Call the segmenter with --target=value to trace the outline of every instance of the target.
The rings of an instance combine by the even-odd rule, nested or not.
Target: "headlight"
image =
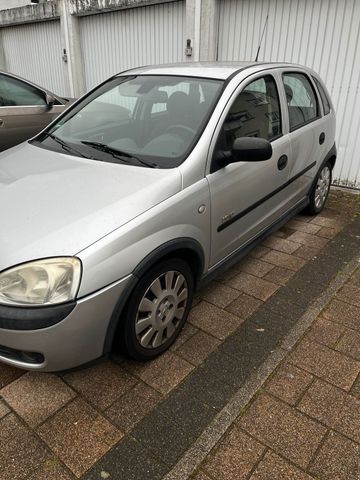
[[[29,306],[50,305],[62,303],[74,300],[79,287],[81,274],[81,264],[80,260],[74,257],[61,257],[59,258],[52,258],[29,262],[9,269],[0,273],[0,304],[4,304],[16,306]]]

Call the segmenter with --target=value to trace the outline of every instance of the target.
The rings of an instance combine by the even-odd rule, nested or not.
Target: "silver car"
[[[1,151],[18,144],[32,137],[39,132],[61,113],[65,110],[71,101],[70,99],[60,97],[24,79],[9,73],[0,72],[0,151]]]
[[[100,358],[119,345],[134,359],[148,360],[164,352],[175,340],[187,318],[195,289],[246,254],[255,245],[301,210],[314,214],[321,212],[327,197],[336,156],[334,110],[323,82],[315,72],[296,65],[276,63],[198,64],[194,63],[132,69],[112,77],[80,99],[35,138],[0,155],[0,202],[2,206],[0,245],[0,361],[31,370],[54,371],[68,369]]]

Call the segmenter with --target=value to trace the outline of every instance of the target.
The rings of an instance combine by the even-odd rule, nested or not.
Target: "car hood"
[[[180,191],[182,183],[180,171],[176,169],[167,170],[147,168],[89,160],[47,150],[25,143],[3,152],[0,156],[0,203],[1,207],[0,248],[0,271],[11,266],[34,259],[62,255],[74,255],[107,234]]]

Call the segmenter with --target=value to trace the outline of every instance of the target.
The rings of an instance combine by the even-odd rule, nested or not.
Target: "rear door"
[[[51,107],[47,105],[44,92],[32,85],[7,75],[1,74],[0,77],[0,151],[7,149],[32,137],[40,131],[54,119],[57,115],[63,111],[65,107],[58,102],[59,105],[55,105]]]
[[[283,135],[283,121],[277,84],[274,77],[275,73],[256,74],[240,84],[223,113],[213,139],[211,148],[212,162],[211,172],[207,175],[211,196],[211,267],[216,264],[253,238],[279,218],[288,209],[288,191],[284,187],[289,177],[288,162],[291,152],[288,136]],[[257,162],[246,161],[238,162],[216,170],[214,159],[219,150],[231,151],[231,145],[236,138],[245,136],[263,137],[271,142],[273,153],[269,160]]]
[[[311,187],[312,181],[320,166],[321,162],[326,155],[327,133],[325,130],[325,124],[322,118],[319,100],[316,93],[312,79],[303,71],[287,71],[283,70],[281,75],[287,107],[289,134],[292,152],[289,168],[289,192],[291,196],[291,202],[294,204],[306,195]]]

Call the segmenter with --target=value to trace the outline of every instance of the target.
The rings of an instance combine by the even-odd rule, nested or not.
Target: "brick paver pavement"
[[[249,405],[210,453],[194,476],[194,480],[218,479],[281,480],[319,479],[324,480],[360,480],[360,390],[357,385],[360,381],[360,281],[360,267],[324,310],[295,348],[284,360]]]
[[[341,249],[342,233],[359,209],[359,197],[334,190],[325,211],[318,217],[298,216],[256,248],[243,260],[198,292],[187,324],[173,347],[152,363],[142,364],[130,361],[117,354],[111,359],[90,368],[63,374],[28,373],[0,364],[0,480],[73,480],[77,479],[154,480],[163,478],[225,405],[234,393],[267,357],[282,337],[308,307],[308,303],[325,288],[329,280],[354,254],[358,245],[350,234],[348,248]],[[196,474],[196,480],[244,478],[261,479],[359,479],[359,449],[360,353],[359,349],[360,323],[360,275],[359,271],[329,305],[246,411],[223,437]],[[334,262],[326,262],[326,253],[333,240],[339,258]],[[316,277],[314,284],[305,279],[305,269]]]

